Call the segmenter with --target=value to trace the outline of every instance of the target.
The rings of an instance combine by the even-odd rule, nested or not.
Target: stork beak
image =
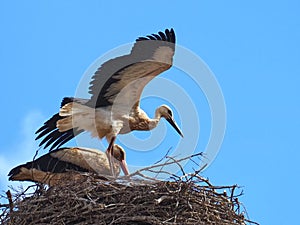
[[[183,134],[176,123],[173,118],[169,117],[170,118],[166,118],[166,119],[172,126],[182,138],[183,136],[184,138]]]
[[[125,160],[121,160],[120,165],[122,170],[125,176],[126,174],[126,176],[129,175],[129,172],[126,161]]]

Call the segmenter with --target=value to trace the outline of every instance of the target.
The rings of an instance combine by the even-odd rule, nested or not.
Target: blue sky
[[[2,32],[0,37],[1,95],[0,190],[6,190],[8,184],[6,175],[11,167],[32,159],[38,144],[34,141],[34,132],[48,117],[57,112],[61,99],[65,96],[73,96],[84,73],[97,58],[121,45],[131,43],[136,37],[156,32],[171,27],[175,29],[178,44],[190,50],[201,58],[213,72],[222,90],[226,105],[227,119],[225,138],[217,158],[203,174],[217,185],[237,184],[242,186],[245,194],[240,199],[246,207],[250,218],[264,224],[294,224],[298,210],[299,198],[295,191],[299,185],[299,140],[300,110],[299,91],[300,33],[299,2],[290,0],[284,1],[204,1],[174,2],[170,3],[158,1],[112,1],[108,2],[92,1],[0,1],[0,21]],[[208,110],[208,104],[203,93],[196,100],[190,80],[178,78],[179,71],[175,67],[161,76],[181,84],[186,93],[190,95],[198,111],[201,128],[197,150],[201,151],[209,137],[210,116]],[[168,134],[158,148],[165,149],[177,143],[180,138],[164,121],[158,131],[163,130]],[[153,98],[145,98],[142,106],[151,117],[155,107],[162,103],[170,103],[167,99],[161,100]],[[193,127],[187,127],[183,118],[179,119],[182,112],[176,110],[175,115],[185,133],[192,133]],[[128,160],[132,163],[138,159],[133,152],[128,152]],[[159,151],[151,151],[149,160],[154,162]],[[141,139],[149,137],[145,134],[138,134]]]

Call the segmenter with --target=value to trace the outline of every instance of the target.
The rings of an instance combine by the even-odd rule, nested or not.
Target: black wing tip
[[[74,97],[64,97],[61,103],[61,107],[62,107],[67,104],[74,101]]]
[[[38,129],[35,133],[36,134],[37,134],[45,130],[46,129],[53,128],[50,131],[56,128],[56,122],[63,117],[59,116],[59,113],[57,113],[53,115],[50,119],[45,122],[43,126]],[[74,97],[64,97],[61,103],[61,106],[59,107],[62,107],[67,104],[71,102],[74,102]],[[39,139],[41,137],[37,137],[35,140]]]
[[[50,133],[40,142],[39,147],[41,147],[44,149],[48,148],[49,146],[49,152],[51,152],[58,149],[64,144],[69,141],[76,136],[83,132],[84,132],[84,130],[76,128],[74,128],[64,132],[59,132],[58,129],[55,130]]]
[[[41,127],[34,133],[37,134],[44,130],[45,129],[45,125]],[[39,139],[38,138],[37,136],[35,140]]]
[[[140,37],[135,40],[137,41],[154,40],[166,41],[168,42],[175,43],[176,39],[175,38],[175,33],[173,28],[169,29],[165,29],[165,32],[160,31],[156,34],[154,34],[148,35],[144,37]]]

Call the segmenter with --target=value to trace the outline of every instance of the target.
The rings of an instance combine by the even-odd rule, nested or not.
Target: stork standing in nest
[[[110,60],[102,64],[94,74],[90,83],[89,92],[91,95],[91,99],[68,98],[64,98],[61,104],[60,111],[47,121],[44,124],[36,133],[38,134],[37,139],[44,137],[40,144],[45,148],[51,145],[50,150],[57,148],[79,134],[85,131],[89,131],[93,137],[106,138],[109,144],[107,151],[112,151],[117,134],[125,134],[135,130],[151,130],[157,126],[161,118],[165,118],[183,138],[183,134],[174,120],[172,111],[167,105],[162,105],[156,109],[154,118],[150,119],[147,115],[140,107],[140,97],[145,86],[154,78],[171,67],[175,50],[175,34],[173,29],[166,29],[165,32],[161,32],[143,37],[138,38],[132,48],[130,54],[118,57]]]

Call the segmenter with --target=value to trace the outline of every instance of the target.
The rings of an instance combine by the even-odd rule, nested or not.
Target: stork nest
[[[123,179],[107,181],[100,180],[97,176],[90,174],[85,175],[83,182],[69,183],[62,186],[57,186],[49,188],[39,185],[34,185],[34,189],[32,193],[32,187],[24,191],[17,191],[11,198],[9,190],[6,197],[9,204],[1,205],[0,212],[0,224],[16,224],[20,225],[39,224],[124,224],[137,224],[141,225],[160,224],[203,224],[207,225],[214,224],[258,224],[245,218],[245,211],[237,198],[242,194],[237,185],[229,186],[214,186],[210,184],[208,180],[203,178],[196,173],[183,176],[179,179],[177,178],[172,181],[168,181],[139,179]]]

